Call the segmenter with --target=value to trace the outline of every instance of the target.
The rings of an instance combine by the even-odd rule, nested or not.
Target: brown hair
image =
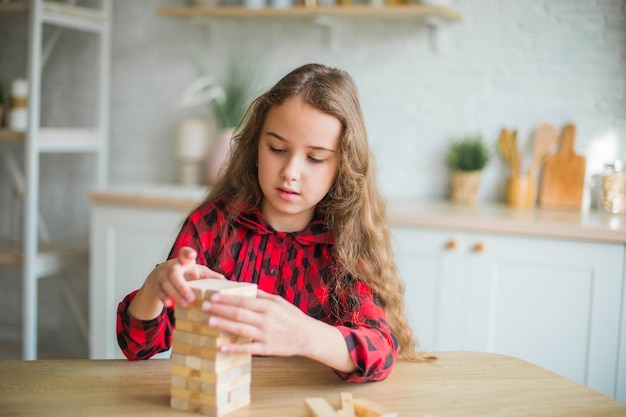
[[[390,328],[399,342],[401,359],[423,359],[416,351],[417,344],[406,319],[403,299],[404,287],[393,259],[389,227],[387,222],[385,202],[378,190],[363,117],[355,85],[349,74],[344,71],[317,64],[307,64],[296,69],[285,76],[271,89],[253,101],[240,125],[233,136],[231,155],[217,182],[211,189],[205,201],[210,201],[227,195],[236,206],[244,201],[259,207],[263,198],[257,174],[258,143],[262,127],[269,109],[297,96],[306,103],[338,119],[342,124],[343,129],[339,144],[340,160],[337,177],[327,196],[318,203],[318,211],[324,214],[327,227],[332,231],[335,238],[334,249],[335,259],[345,274],[360,280],[371,287],[376,298],[386,311]]]

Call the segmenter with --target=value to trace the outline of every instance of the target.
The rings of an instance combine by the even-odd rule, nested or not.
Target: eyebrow
[[[283,142],[289,142],[284,138],[278,134],[272,131],[268,131],[264,133],[266,135],[274,137],[279,140]],[[337,152],[333,149],[332,149],[320,146],[308,146],[308,148],[324,151],[333,152]]]

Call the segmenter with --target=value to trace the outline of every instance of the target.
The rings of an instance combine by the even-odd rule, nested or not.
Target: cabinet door
[[[442,294],[453,294],[454,290],[448,277],[454,277],[462,274],[465,262],[457,249],[458,238],[454,233],[396,227],[392,230],[394,249],[398,270],[405,283],[405,303],[409,321],[419,341],[421,350],[432,351],[455,349],[463,343],[460,333],[448,330],[462,322],[464,312],[460,305],[456,304],[451,296],[442,297]]]
[[[468,344],[462,348],[512,355],[532,362],[596,389],[612,397],[616,397],[615,386],[619,340],[623,250],[622,245],[534,238],[475,235],[470,238],[483,245],[483,252],[472,254],[468,260],[466,279],[467,313],[464,318]]]
[[[90,359],[124,358],[117,344],[115,329],[117,307],[119,303],[128,293],[139,288],[155,265],[165,260],[171,248],[186,213],[178,210],[157,210],[96,206],[92,208],[91,227],[90,304]]]
[[[393,233],[397,263],[406,287],[405,298],[409,317],[424,350],[472,350],[507,354],[527,360],[589,386],[615,398],[617,373],[624,250],[622,245],[476,233],[422,228],[394,228]],[[623,374],[626,364],[620,364]]]

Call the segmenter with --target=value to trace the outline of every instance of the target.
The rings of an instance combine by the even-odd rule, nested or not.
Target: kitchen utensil
[[[574,124],[566,124],[563,128],[561,132],[560,144],[557,152],[548,157],[543,168],[541,180],[540,194],[539,198],[540,206],[546,208],[557,208],[576,209],[580,208],[582,201],[584,186],[584,180],[586,161],[585,157],[576,153],[574,148],[575,140],[576,128]]]
[[[506,128],[502,128],[500,134],[498,141],[498,149],[501,155],[508,166],[513,170],[514,162],[513,163],[514,155],[513,157],[512,136],[510,131]]]
[[[514,129],[511,134],[511,138],[510,139],[511,143],[512,163],[512,170],[514,175],[519,175],[521,171],[521,165],[522,161],[521,154],[517,141],[517,130]]]
[[[532,140],[533,154],[533,158],[526,174],[530,177],[534,176],[534,173],[539,170],[549,156],[552,149],[558,140],[558,130],[552,125],[545,123],[538,127],[534,133]]]

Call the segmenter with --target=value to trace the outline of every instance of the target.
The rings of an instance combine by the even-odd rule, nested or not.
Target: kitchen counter
[[[436,201],[397,199],[390,199],[388,203],[389,219],[393,226],[409,226],[447,228],[459,230],[475,231],[557,238],[562,238],[626,244],[626,215],[612,215],[598,210],[580,211],[533,209],[515,209],[500,203],[480,203],[474,207],[455,205],[447,201]],[[95,189],[89,194],[93,204],[141,207],[148,209],[179,209],[183,211],[190,211],[206,194],[206,188],[197,186],[184,186],[173,184],[111,186],[104,189]]]

